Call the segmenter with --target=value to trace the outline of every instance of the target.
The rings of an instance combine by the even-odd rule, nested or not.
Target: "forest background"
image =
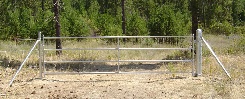
[[[245,34],[245,0],[52,0],[0,0],[0,40],[9,40],[19,38],[30,38],[34,39],[37,38],[37,32],[40,31],[46,36],[55,36],[56,32],[55,28],[55,24],[57,21],[60,25],[61,36],[91,36],[98,35],[103,36],[118,35],[135,36],[139,35],[142,36],[146,35],[157,36],[190,35],[192,31],[193,22],[199,23],[196,25],[205,31],[205,33],[220,34],[228,35],[235,34]],[[58,4],[59,20],[56,20],[56,16],[54,14],[54,5]],[[123,32],[123,24],[122,26],[123,18],[123,12],[125,15],[125,32]]]

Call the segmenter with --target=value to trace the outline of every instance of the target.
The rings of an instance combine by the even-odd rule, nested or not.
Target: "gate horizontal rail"
[[[173,38],[180,37],[185,38],[190,37],[191,38],[194,36],[89,36],[91,37],[87,36],[89,37],[42,37],[45,39],[75,39],[90,38]]]
[[[120,61],[116,60],[94,60],[90,61],[44,61],[44,63],[75,63],[90,62],[192,62],[192,60],[118,60]]]
[[[160,72],[154,71],[156,72],[46,72],[43,74],[48,75],[66,75],[70,74],[68,75],[83,74],[164,74],[179,73],[193,73],[191,72],[166,72],[158,71]]]
[[[65,48],[61,49],[45,49],[43,50],[49,51],[54,50],[58,51],[59,50],[190,50],[193,48],[76,48],[72,49],[68,48]]]

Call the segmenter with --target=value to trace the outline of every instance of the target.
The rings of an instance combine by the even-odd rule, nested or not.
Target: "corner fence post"
[[[201,29],[197,29],[196,32],[196,67],[197,65],[196,70],[196,76],[201,76],[202,74],[202,30]]]
[[[41,55],[42,57],[41,52],[41,47],[42,45],[41,42],[42,44],[41,39],[41,32],[38,32],[38,40],[40,40],[38,50],[39,48],[39,71],[40,79],[42,79],[42,60]]]

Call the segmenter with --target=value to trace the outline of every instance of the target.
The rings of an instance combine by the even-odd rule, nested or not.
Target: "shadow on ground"
[[[117,64],[113,65],[103,62],[99,63],[95,63],[91,62],[92,63],[47,63],[46,62],[45,67],[48,72],[51,68],[51,70],[64,71],[81,72],[116,72],[118,70],[118,66]],[[130,63],[126,64],[120,64],[119,67],[120,71],[131,71],[146,70],[150,70],[159,69],[162,64],[160,63],[151,64],[133,63]]]

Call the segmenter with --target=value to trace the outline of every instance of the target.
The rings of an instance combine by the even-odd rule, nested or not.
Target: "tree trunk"
[[[126,22],[125,15],[125,0],[121,0],[121,4],[122,14],[122,25],[123,35],[126,35],[126,24],[125,20]],[[127,39],[123,38],[123,42],[126,42],[126,40]]]
[[[60,31],[62,30],[60,30],[59,15],[59,5],[57,4],[59,4],[58,0],[53,0],[54,8],[54,15],[55,25],[56,33],[56,37],[60,37]],[[56,39],[56,49],[62,49],[61,40],[62,39]],[[62,54],[62,50],[57,50],[56,53],[56,55],[61,55]]]
[[[124,36],[126,33],[126,25],[125,22],[126,24],[125,19],[126,21],[125,16],[125,7],[124,3],[125,5],[125,0],[121,0],[122,14],[122,28]]]
[[[42,0],[42,11],[46,10],[44,8],[44,4],[45,0]]]
[[[192,21],[192,33],[194,36],[195,41],[196,39],[196,31],[198,28],[198,2],[197,1],[199,0],[191,0],[191,7]]]

